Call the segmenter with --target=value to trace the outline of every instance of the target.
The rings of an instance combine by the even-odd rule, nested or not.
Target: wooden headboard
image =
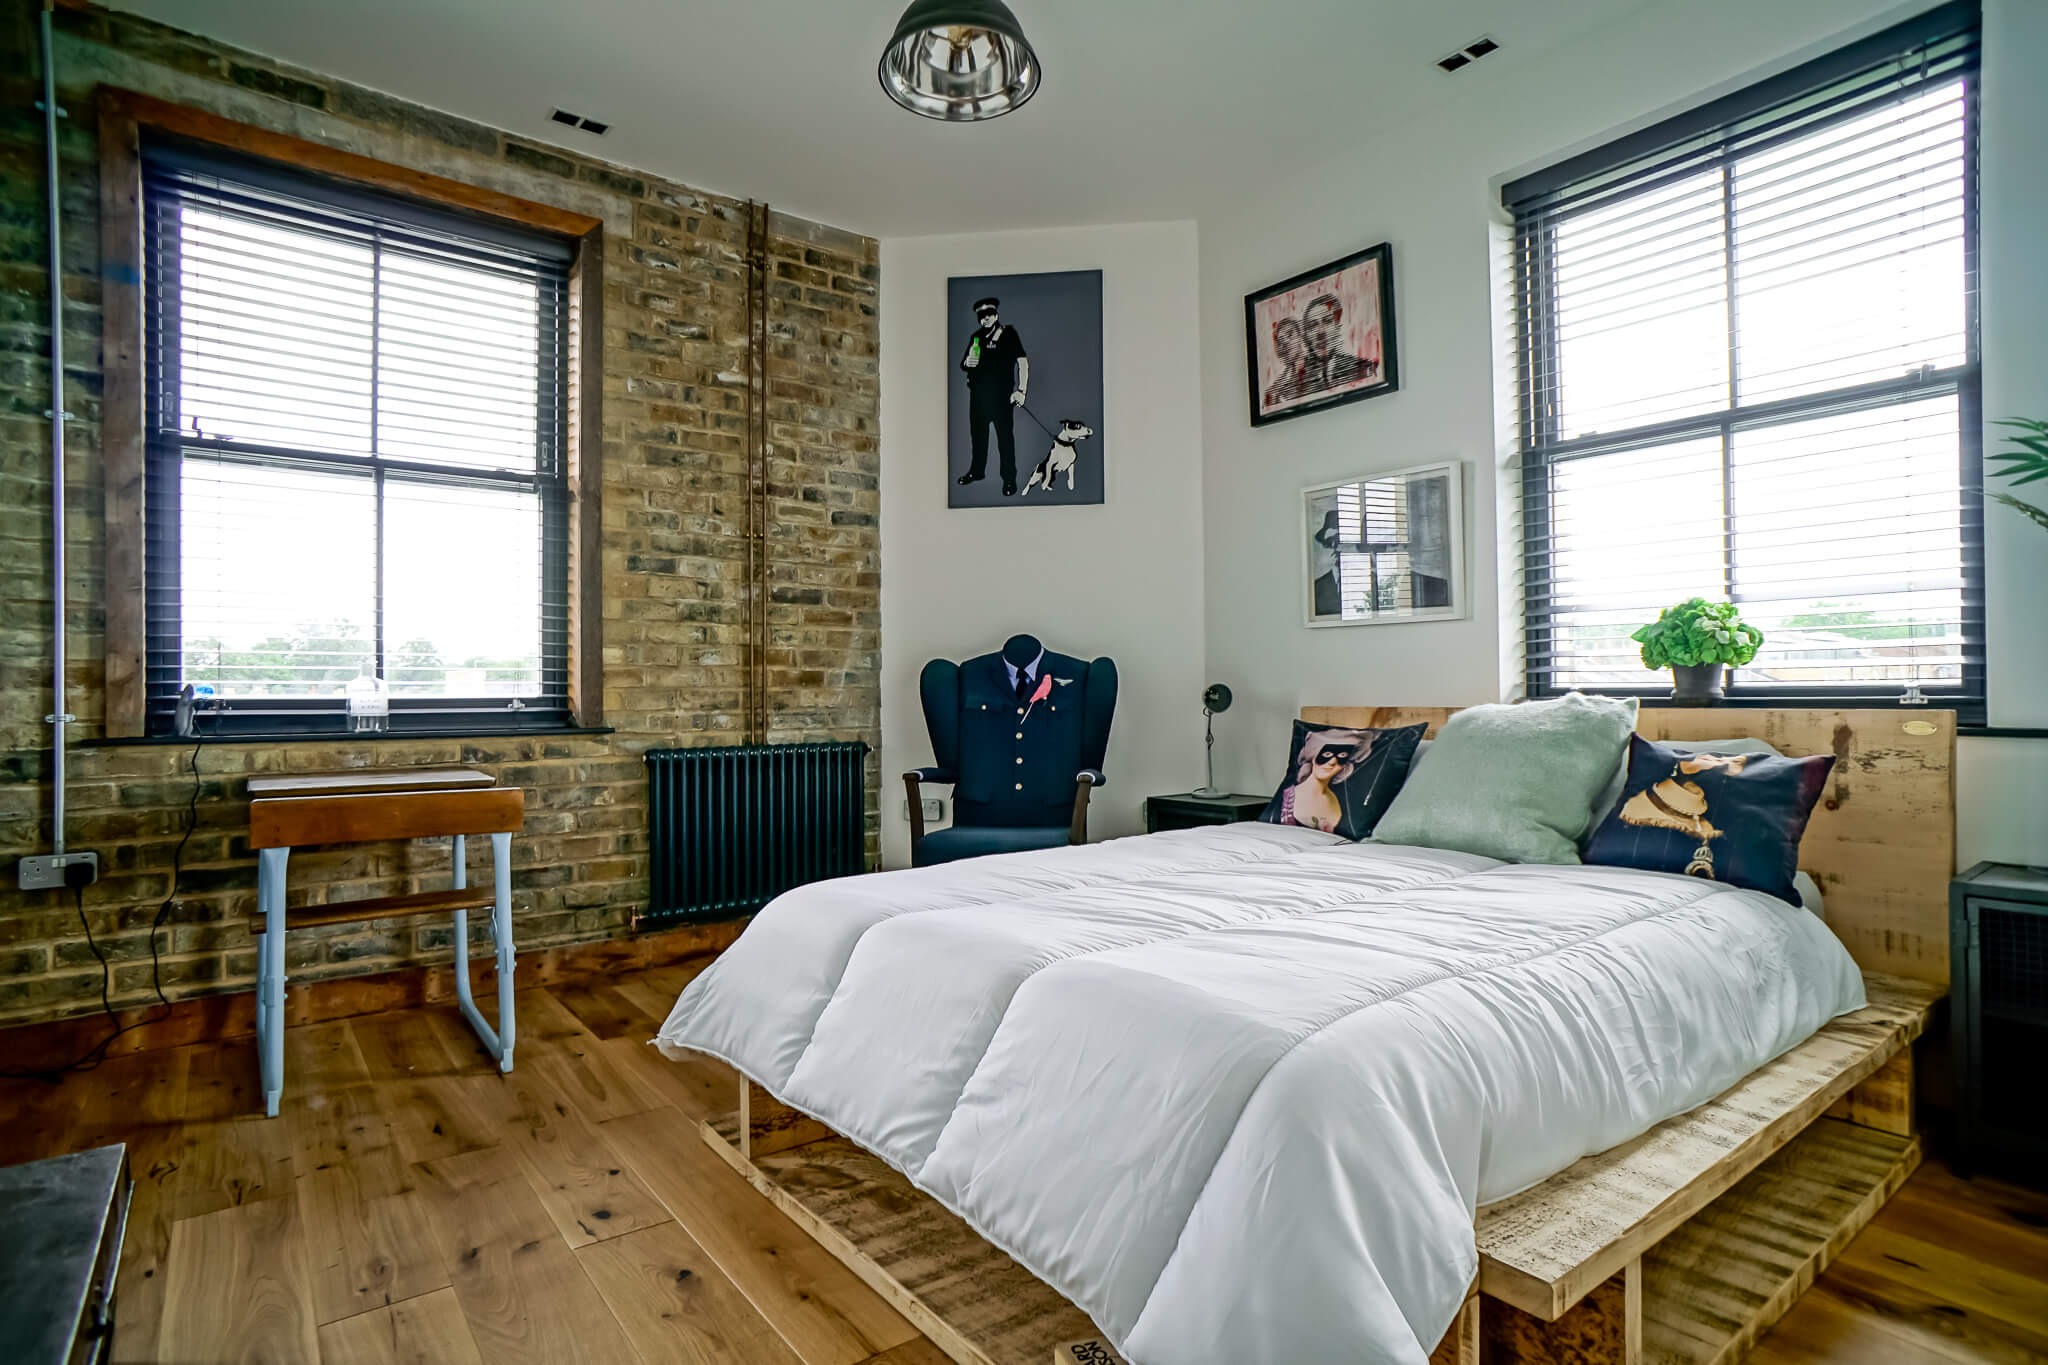
[[[1650,740],[1763,739],[1788,756],[1834,754],[1837,760],[1825,794],[1813,812],[1801,848],[1800,864],[1822,888],[1830,926],[1864,970],[1946,984],[1949,976],[1948,889],[1955,870],[1955,712],[1936,708],[1856,710],[1646,707],[1640,710],[1637,731]],[[1358,728],[1387,728],[1427,722],[1430,736],[1457,708],[1401,707],[1306,707],[1300,716],[1309,723]]]

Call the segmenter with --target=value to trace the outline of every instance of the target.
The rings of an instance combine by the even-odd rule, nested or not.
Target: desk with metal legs
[[[359,774],[250,779],[250,844],[258,853],[258,906],[249,928],[259,939],[257,1027],[260,1067],[267,1115],[277,1116],[283,1088],[285,934],[295,928],[446,912],[452,915],[458,1006],[503,1071],[512,1071],[515,1036],[513,993],[514,951],[510,919],[510,839],[523,825],[523,791],[491,786],[489,775],[468,770],[389,770]],[[304,907],[288,913],[285,906],[286,871],[293,847],[452,836],[453,885],[450,889]],[[498,970],[498,1024],[494,1030],[474,1002],[468,968],[468,912],[489,909]],[[493,849],[493,885],[487,892],[467,887],[466,836],[488,833]]]

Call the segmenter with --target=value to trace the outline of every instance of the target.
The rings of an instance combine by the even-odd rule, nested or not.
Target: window
[[[142,160],[145,359],[147,712],[151,731],[167,730],[180,689],[190,683],[222,699],[221,733],[343,729],[345,686],[368,669],[389,682],[393,730],[452,730],[569,723],[569,499],[566,418],[566,307],[573,242],[183,144],[144,142]]]
[[[1909,685],[1980,715],[1983,697],[1982,581],[1975,225],[1976,7],[1952,4],[1767,83],[1505,187],[1516,220],[1527,689],[1536,697],[1570,689],[1653,692],[1628,634],[1662,607],[1691,596],[1726,596],[1766,633],[1765,648],[1734,676],[1730,697],[1770,703],[1893,700]]]

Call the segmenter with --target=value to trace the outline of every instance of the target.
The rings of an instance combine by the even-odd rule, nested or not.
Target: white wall
[[[1500,182],[1757,79],[1928,7],[1857,0],[1721,0],[1714,5],[1669,0],[1552,50],[1513,46],[1455,79],[1473,81],[1469,96],[1363,142],[1352,156],[1289,183],[1228,196],[1200,223],[1207,671],[1236,689],[1241,705],[1221,720],[1219,774],[1240,791],[1271,787],[1289,719],[1301,705],[1318,703],[1459,704],[1502,698],[1515,681],[1515,600],[1495,516],[1513,423],[1500,409],[1505,320]],[[1309,631],[1299,623],[1297,492],[1305,484],[1449,457],[1467,460],[1473,617],[1461,622]],[[2037,74],[2048,61],[2048,5],[2039,0],[1986,0],[1983,148],[1985,390],[1988,414],[2048,415],[2048,265],[2041,250],[2048,200],[2039,144],[2048,126],[2048,95]],[[1246,422],[1242,297],[1253,289],[1384,239],[1394,245],[1402,391],[1254,431]],[[2048,536],[1994,507],[1987,539],[1993,721],[2048,725]],[[1961,762],[1962,856],[2043,859],[2048,846],[2048,745],[2035,740],[1966,740]]]
[[[934,656],[961,659],[994,650],[1012,633],[1031,632],[1059,653],[1116,659],[1121,691],[1105,767],[1109,783],[1091,803],[1091,835],[1137,833],[1145,795],[1186,790],[1201,782],[1203,492],[1195,226],[1182,222],[885,240],[881,247],[883,851],[886,866],[905,864],[908,834],[899,774],[932,761],[917,694],[917,673]],[[1090,507],[1017,506],[948,510],[945,441],[948,394],[957,381],[958,321],[945,313],[949,276],[1100,268],[1103,272],[1105,503]],[[1020,464],[1037,455],[1020,434]]]
[[[2041,0],[1985,0],[1981,192],[1983,386],[1986,416],[2048,418],[2048,165],[2048,85],[2040,75],[2048,60],[2048,4]],[[2048,534],[2003,506],[1986,505],[1988,682],[1992,725],[2048,727]],[[1958,861],[1963,868],[1980,859],[2048,863],[2048,739],[1963,739],[1958,764]],[[2048,505],[2048,484],[2015,490],[2037,505]],[[1987,436],[1987,454],[1996,450],[1996,436]]]

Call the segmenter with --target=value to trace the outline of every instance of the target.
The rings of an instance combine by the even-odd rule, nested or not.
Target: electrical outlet
[[[942,798],[924,798],[921,802],[923,818],[928,824],[944,818],[944,802]],[[906,800],[904,807],[904,813],[906,820],[910,818],[910,806]]]
[[[98,880],[98,856],[96,852],[76,852],[56,855],[32,855],[21,858],[18,865],[18,887],[22,890],[61,888],[67,885],[67,868],[81,866],[86,869],[85,884],[90,885]]]

